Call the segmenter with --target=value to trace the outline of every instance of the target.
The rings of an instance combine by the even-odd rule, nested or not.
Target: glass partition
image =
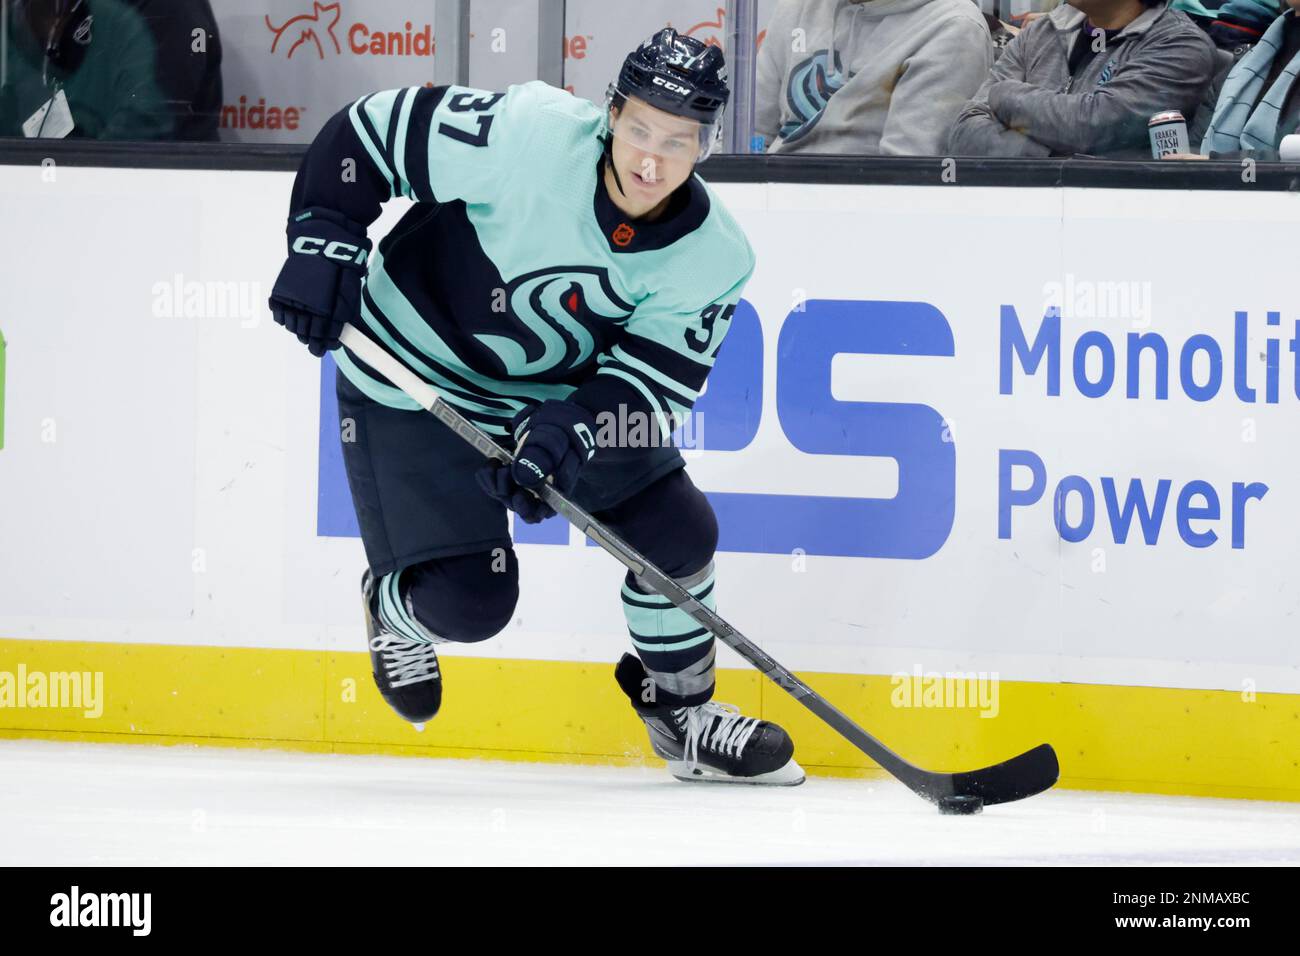
[[[659,0],[637,3],[573,0],[0,0],[0,136],[18,138],[304,144],[341,108],[367,92],[403,86],[460,83],[494,91],[539,77],[600,104],[626,53],[665,24],[728,50],[734,92],[725,151],[788,156],[1067,158],[1080,156],[1116,160],[1239,158],[1270,160],[1300,156],[1300,77],[1300,34],[1291,0],[907,0]]]

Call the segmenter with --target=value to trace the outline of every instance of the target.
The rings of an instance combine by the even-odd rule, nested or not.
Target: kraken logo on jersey
[[[829,50],[818,50],[791,71],[787,89],[787,105],[795,117],[781,126],[780,135],[786,143],[797,141],[811,132],[822,115],[832,96],[842,88],[853,75],[843,75],[841,62],[838,52]]]
[[[609,282],[607,269],[599,267],[568,266],[540,270],[525,274],[511,281],[506,291],[510,311],[519,324],[516,335],[478,333],[475,338],[494,352],[509,376],[520,377],[576,368],[592,356],[596,345],[594,331],[603,323],[624,323],[636,306],[621,299]]]

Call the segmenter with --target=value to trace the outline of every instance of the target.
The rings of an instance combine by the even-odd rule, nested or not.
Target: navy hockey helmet
[[[724,54],[721,49],[667,27],[656,33],[625,58],[616,82],[610,85],[606,98],[606,133],[610,124],[609,110],[611,106],[621,108],[626,97],[633,96],[666,113],[698,121],[700,125],[700,151],[697,161],[702,161],[721,144],[722,116],[730,94]]]

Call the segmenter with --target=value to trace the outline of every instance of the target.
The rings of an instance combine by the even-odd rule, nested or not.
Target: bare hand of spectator
[[[1047,15],[1047,11],[1036,11],[1017,16],[1012,16],[1009,18],[1010,22],[1018,31],[1022,30],[1035,20],[1039,18]]]

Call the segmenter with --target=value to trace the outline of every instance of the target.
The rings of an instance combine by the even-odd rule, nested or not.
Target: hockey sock
[[[624,611],[632,642],[648,674],[665,694],[662,702],[678,706],[693,706],[707,701],[713,693],[715,649],[713,635],[664,597],[649,592],[629,572],[621,590]],[[706,567],[691,575],[675,580],[711,611],[716,608],[714,593],[714,566],[711,560]]]
[[[402,571],[385,574],[379,581],[376,588],[378,606],[376,611],[379,621],[389,630],[403,638],[420,644],[441,643],[439,639],[417,621],[402,593],[399,581]]]

